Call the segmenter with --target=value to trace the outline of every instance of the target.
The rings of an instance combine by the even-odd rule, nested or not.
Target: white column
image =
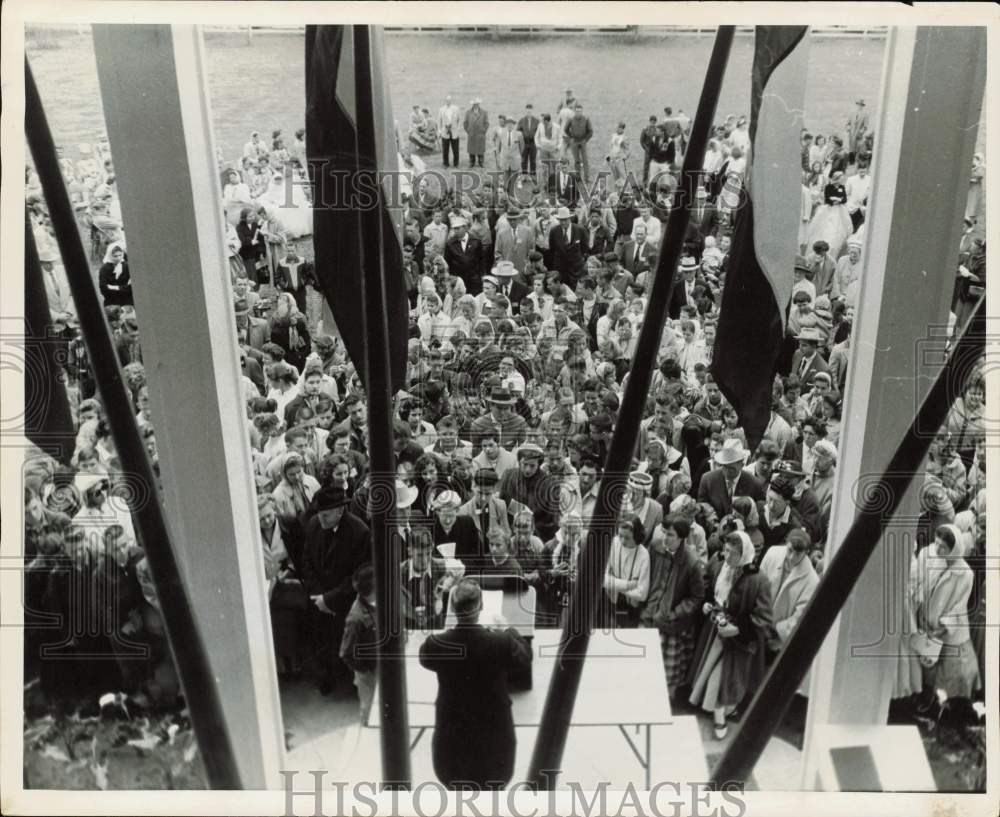
[[[986,48],[984,27],[893,27],[889,31],[877,121],[863,269],[844,403],[838,469],[826,556],[831,558],[854,520],[862,496],[874,486],[941,365],[944,336],[952,294],[970,168],[984,99]],[[805,740],[803,788],[814,789],[817,749],[813,740],[817,724],[886,724],[904,626],[903,610],[922,474],[917,475],[813,665]]]
[[[157,438],[165,504],[179,558],[214,671],[241,773],[247,788],[280,788],[283,736],[245,412],[228,268],[223,244],[224,224],[207,89],[205,57],[199,28],[191,25],[94,25],[93,32],[101,90],[120,195],[142,347]]]

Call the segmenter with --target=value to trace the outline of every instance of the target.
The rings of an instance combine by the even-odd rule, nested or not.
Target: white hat
[[[851,236],[846,242],[848,247],[856,247],[860,248],[862,245],[861,239],[855,236]]]
[[[572,218],[572,215],[567,207],[564,206],[559,208],[555,214],[555,218],[558,220],[567,220]]]
[[[488,282],[492,283],[496,286],[499,286],[499,279],[492,275],[486,275],[481,278],[483,283]]]
[[[445,490],[438,494],[432,502],[432,506],[433,510],[439,510],[443,508],[453,508],[458,509],[461,505],[461,499],[458,493],[452,490]]]
[[[722,448],[714,455],[715,462],[720,465],[734,464],[740,462],[745,462],[749,456],[749,452],[743,448],[742,442],[736,438],[731,438],[724,441]]]
[[[804,327],[796,336],[796,340],[804,340],[814,342],[818,344],[823,342],[824,338],[820,330],[815,327]]]
[[[697,261],[693,256],[683,256],[680,261],[680,270],[683,272],[696,270],[700,267]]]
[[[815,443],[813,448],[814,454],[824,454],[829,457],[831,457],[836,463],[837,455],[837,447],[827,440],[820,440]]]
[[[396,507],[400,509],[405,508],[409,508],[416,500],[419,492],[416,486],[408,485],[401,480],[396,479]]]
[[[38,250],[39,261],[43,263],[53,263],[57,261],[57,257],[53,249],[48,244],[43,244]]]
[[[509,261],[500,261],[492,271],[494,275],[502,277],[511,277],[516,275],[516,268],[513,262]]]
[[[454,228],[468,225],[468,220],[461,216],[457,216],[453,218],[452,217],[450,227]]]

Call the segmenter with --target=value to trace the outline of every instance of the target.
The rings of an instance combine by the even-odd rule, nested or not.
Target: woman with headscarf
[[[754,566],[754,548],[749,536],[744,532],[738,531],[728,535],[724,542],[724,561],[710,561],[706,587],[706,600],[702,609],[708,620],[702,630],[689,678],[692,685],[690,703],[713,715],[715,737],[722,741],[728,733],[727,718],[754,689],[763,677],[766,645],[773,636],[770,590],[767,579]]]
[[[810,246],[820,240],[826,241],[829,246],[829,256],[834,259],[838,258],[848,238],[854,231],[846,203],[847,197],[843,171],[836,171],[831,174],[829,183],[824,187],[824,202],[816,211],[810,224],[806,243]]]
[[[305,317],[299,310],[294,297],[286,291],[278,295],[271,323],[271,341],[284,349],[286,353],[285,361],[300,371],[304,368],[306,358],[310,351],[310,335]]]
[[[909,587],[911,626],[910,646],[920,666],[925,704],[932,703],[938,690],[943,690],[948,697],[971,697],[982,685],[976,653],[971,641],[968,616],[968,601],[973,588],[973,573],[965,561],[966,539],[958,526],[948,523],[937,528],[933,545],[920,551],[912,560]]]
[[[133,299],[131,279],[124,240],[111,243],[107,248],[102,265],[99,272],[99,286],[105,306],[133,306]]]

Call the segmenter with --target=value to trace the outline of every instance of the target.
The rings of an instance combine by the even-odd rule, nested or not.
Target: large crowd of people
[[[592,185],[586,143],[595,135],[581,103],[568,90],[555,112],[503,118],[494,130],[479,99],[463,113],[449,98],[436,119],[416,105],[400,149],[405,167],[418,168],[415,153],[441,150],[445,167],[480,166],[490,154],[496,171],[469,192],[415,178],[403,205],[404,272],[410,309],[406,383],[393,402],[396,500],[390,535],[402,537],[401,614],[410,629],[442,628],[452,585],[468,576],[512,576],[535,590],[537,627],[563,624],[663,241],[691,120],[680,112],[651,117],[633,146],[623,121],[609,137],[606,168]],[[718,738],[794,628],[821,575],[837,478],[841,418],[862,264],[873,138],[861,100],[843,132],[802,135],[802,220],[792,296],[766,430],[753,449],[710,371],[730,254],[735,198],[750,147],[746,116],[732,116],[715,125],[702,167],[625,496],[621,497],[599,613],[601,626],[658,628],[669,692],[712,714]],[[374,638],[366,396],[335,327],[325,323],[310,245],[302,130],[289,147],[275,130],[269,143],[254,131],[240,156],[219,163],[252,469],[279,676],[309,675],[325,694],[360,694],[363,712],[371,703],[374,667],[355,647]],[[26,610],[63,615],[56,629],[29,628],[27,660],[48,694],[69,696],[117,688],[168,706],[178,693],[156,595],[125,495],[125,483],[36,182],[28,172],[28,201],[55,328],[67,344],[66,371],[78,438],[71,466],[37,455],[29,461],[25,486]],[[919,640],[905,640],[897,696],[921,696],[942,686],[954,694],[977,695],[982,677],[985,532],[984,380],[974,376],[932,446],[922,478],[922,513],[907,602]],[[63,156],[63,174],[78,211],[143,437],[155,466],[157,454],[132,291],[143,279],[130,273],[112,162],[106,146],[80,145],[77,161]],[[982,200],[971,198],[952,311],[965,315],[986,282]],[[38,660],[41,648],[63,652],[62,661]],[[94,607],[85,627],[77,619],[81,601]]]

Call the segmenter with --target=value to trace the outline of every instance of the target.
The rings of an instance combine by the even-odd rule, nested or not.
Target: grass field
[[[386,33],[386,59],[394,112],[405,135],[411,105],[417,103],[435,113],[449,92],[464,110],[472,96],[480,95],[493,123],[499,113],[521,116],[525,102],[532,102],[536,112],[553,111],[565,88],[571,87],[584,104],[596,132],[590,148],[592,168],[603,156],[615,124],[624,118],[638,154],[638,134],[650,114],[661,114],[665,104],[694,115],[712,43],[712,37],[670,36],[545,36],[506,37],[496,42],[487,36],[392,33]],[[269,136],[271,129],[282,128],[287,136],[304,124],[304,33],[255,35],[249,44],[244,32],[206,34],[215,135],[226,158],[237,157],[252,129]],[[91,37],[69,31],[45,38],[47,47],[27,52],[58,144],[68,146],[95,141],[105,131]],[[842,131],[858,97],[864,97],[875,121],[885,41],[879,38],[812,38],[806,100],[806,123],[816,133]],[[748,111],[753,37],[738,36],[732,49],[717,116]],[[440,167],[440,156],[426,157],[430,167]]]

